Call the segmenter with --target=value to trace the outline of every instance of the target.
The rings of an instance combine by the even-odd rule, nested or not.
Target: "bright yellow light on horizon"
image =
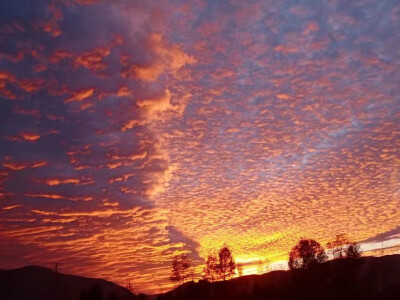
[[[263,257],[253,258],[255,257],[247,258],[240,257],[236,259],[236,263],[240,263],[243,264],[243,276],[250,275],[257,275],[267,273],[272,271],[281,270],[288,270],[287,260],[271,261],[267,257]],[[260,267],[260,260],[261,262],[261,270]],[[238,277],[238,274],[235,276]]]

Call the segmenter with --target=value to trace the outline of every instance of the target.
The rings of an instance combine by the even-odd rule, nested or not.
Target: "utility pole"
[[[131,280],[130,279],[126,279],[126,287],[132,294],[133,292],[133,288],[131,284]]]
[[[53,263],[53,269],[55,273],[58,273],[60,269],[60,266],[64,263]]]
[[[55,262],[57,263],[53,263],[53,268],[55,275],[54,280],[56,293],[59,297],[60,295],[60,280],[59,276],[60,266],[64,263]]]

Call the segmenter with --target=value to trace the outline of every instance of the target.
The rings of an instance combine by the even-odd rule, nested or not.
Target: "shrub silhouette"
[[[288,264],[290,269],[307,269],[315,265],[323,262],[327,260],[327,257],[323,248],[318,242],[312,239],[304,239],[302,238],[295,247],[293,247],[289,255],[289,260]]]

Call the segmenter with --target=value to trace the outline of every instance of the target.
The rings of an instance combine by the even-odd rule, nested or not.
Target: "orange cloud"
[[[132,95],[132,93],[127,86],[123,86],[118,90],[117,95],[119,97],[127,97]]]
[[[167,111],[179,111],[181,106],[177,105],[175,106],[171,104],[171,94],[169,89],[165,89],[164,94],[158,97],[150,98],[145,99],[137,101],[137,104],[140,108],[146,121],[160,120],[161,114]]]
[[[7,168],[15,171],[19,171],[24,169],[27,168],[36,168],[41,167],[47,165],[47,162],[45,161],[32,162],[16,163],[8,161],[4,162],[3,161],[2,165]]]
[[[88,52],[86,52],[78,56],[74,61],[74,67],[79,67],[81,66],[86,68],[92,71],[92,72],[96,72],[107,68],[107,66],[104,62],[103,59],[110,54],[110,49],[107,45],[106,47],[101,47],[95,48],[95,49]]]
[[[62,31],[58,29],[58,26],[51,22],[48,22],[42,25],[42,29],[43,31],[48,33],[52,35],[52,37],[56,37],[60,35],[61,35]]]
[[[21,205],[11,205],[13,206],[7,206],[1,208],[4,210],[9,210],[23,206]]]
[[[7,71],[0,71],[0,79],[1,81],[5,80],[6,81],[15,82],[16,80],[15,76],[11,73]]]
[[[143,151],[145,152],[135,153],[128,156],[124,156],[114,155],[108,156],[113,160],[124,159],[126,158],[132,160],[136,160],[145,158],[147,155],[147,151]]]
[[[33,133],[20,133],[20,137],[21,136],[23,140],[28,141],[34,142],[40,139],[41,137],[40,135]]]
[[[39,198],[45,198],[57,200],[60,199],[64,199],[74,201],[85,201],[85,202],[93,200],[94,198],[90,196],[74,197],[67,196],[58,194],[35,194],[29,193],[24,195],[28,197]]]
[[[132,173],[129,173],[127,174],[123,174],[122,176],[111,178],[107,181],[110,183],[119,182],[123,181],[124,182],[128,180],[130,178],[136,174]]]
[[[65,101],[65,103],[74,102],[72,101],[77,101],[79,102],[84,100],[92,96],[95,90],[94,88],[90,88],[85,90],[74,92],[72,93],[71,97],[67,98]]]
[[[55,186],[59,185],[68,184],[83,185],[92,184],[94,181],[90,178],[55,178],[51,179],[34,179],[35,182],[42,183],[51,186]]]
[[[140,121],[133,119],[135,120],[131,120],[124,124],[122,128],[121,127],[121,131],[123,131],[123,132],[129,129],[131,129],[137,125],[140,124]]]
[[[7,84],[10,83],[14,83],[16,80],[15,76],[11,73],[6,71],[0,71],[0,94],[7,98],[11,100],[15,100],[18,98],[17,97],[14,93],[7,89]]]
[[[147,152],[145,150],[144,152],[136,154],[133,154],[128,157],[129,159],[133,160],[142,159],[146,157],[147,156]]]
[[[184,52],[181,48],[176,45],[169,46],[164,42],[161,34],[152,34],[150,38],[149,45],[156,55],[154,62],[150,65],[146,66],[138,66],[136,65],[127,71],[122,74],[127,77],[134,73],[136,77],[144,81],[155,81],[161,74],[166,73],[170,73],[176,76],[176,73],[179,69],[188,64],[192,64],[196,63],[196,59],[194,57],[190,56]]]
[[[277,94],[276,97],[281,100],[287,100],[291,98],[289,95],[281,93],[282,94]]]
[[[274,50],[278,52],[287,53],[295,53],[299,52],[299,49],[295,47],[288,45],[279,45],[275,47],[274,46]]]
[[[40,79],[32,80],[25,79],[18,82],[18,86],[26,92],[29,93],[35,93],[39,91],[41,89],[44,82],[44,81]]]
[[[164,72],[164,66],[160,64],[158,65],[154,65],[146,67],[135,67],[136,76],[140,79],[144,81],[155,81],[158,77],[160,75]]]
[[[14,100],[18,97],[12,92],[7,89],[7,85],[13,85],[19,88],[28,93],[35,93],[42,89],[44,81],[41,79],[24,79],[20,80],[16,78],[13,74],[7,71],[0,71],[0,93],[7,98]]]
[[[309,22],[305,27],[302,33],[302,35],[307,35],[311,33],[312,32],[317,31],[319,30],[319,26],[318,23],[314,22]]]
[[[42,30],[47,33],[49,33],[52,37],[56,37],[61,35],[62,33],[60,29],[59,30],[59,25],[58,23],[63,20],[63,17],[61,9],[54,3],[56,2],[50,2],[50,3],[47,8],[50,15],[50,19],[46,22],[38,22],[35,27]]]
[[[107,164],[107,167],[111,169],[114,169],[119,167],[123,165],[122,164],[121,162],[117,162],[115,163],[111,163]]]
[[[30,165],[31,168],[36,168],[41,167],[47,165],[47,162],[45,161],[41,161],[39,162],[35,162],[31,164]]]
[[[69,58],[73,56],[73,54],[69,52],[60,50],[56,50],[52,55],[50,58],[50,62],[53,63],[57,63],[62,60],[66,58]]]

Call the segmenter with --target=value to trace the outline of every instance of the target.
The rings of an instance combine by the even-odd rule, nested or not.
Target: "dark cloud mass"
[[[124,283],[125,278],[135,278],[136,291],[155,292],[160,286],[171,287],[167,280],[172,256],[187,251],[194,259],[199,271],[208,252],[226,242],[232,245],[238,261],[247,262],[266,257],[272,260],[284,260],[290,248],[300,236],[308,235],[325,242],[337,233],[346,232],[358,241],[376,241],[398,232],[400,199],[400,34],[400,6],[398,1],[245,1],[111,1],[82,0],[54,1],[2,1],[0,8],[0,268],[33,264],[49,265],[54,262],[63,262],[67,271]]]

